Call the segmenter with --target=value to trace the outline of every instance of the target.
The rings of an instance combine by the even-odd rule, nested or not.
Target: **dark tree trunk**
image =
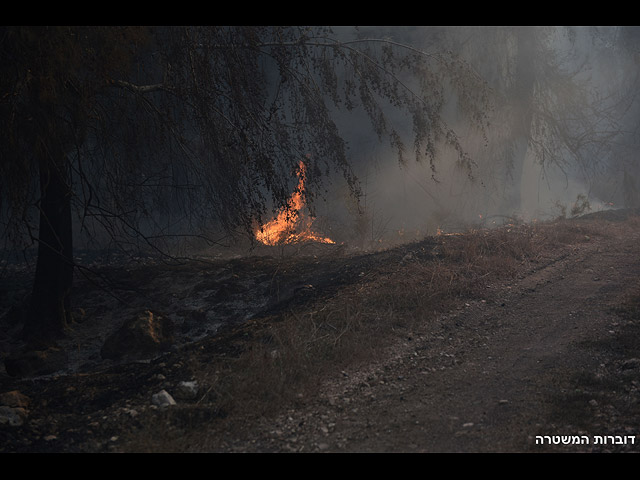
[[[70,297],[73,275],[71,204],[71,185],[66,156],[62,149],[49,146],[40,150],[39,159],[41,193],[37,263],[30,306],[24,329],[25,339],[32,343],[43,344],[54,343],[56,339],[63,335],[71,319],[70,308]]]

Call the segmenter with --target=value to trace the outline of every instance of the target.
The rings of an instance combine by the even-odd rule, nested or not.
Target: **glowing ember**
[[[464,234],[465,233],[457,232],[447,233],[439,227],[437,227],[436,236],[463,236]]]
[[[313,222],[312,218],[304,214],[303,209],[305,205],[302,192],[304,191],[305,173],[305,164],[301,161],[299,165],[299,171],[298,175],[299,179],[298,187],[287,203],[288,207],[281,210],[274,219],[263,225],[256,232],[256,239],[266,245],[273,245],[298,243],[306,241],[334,244],[335,242],[329,238],[320,235],[312,231],[311,227]]]

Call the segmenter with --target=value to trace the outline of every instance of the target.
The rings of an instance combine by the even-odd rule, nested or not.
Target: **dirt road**
[[[613,223],[609,235],[584,242],[509,285],[496,286],[486,297],[446,316],[380,356],[379,363],[349,370],[325,388],[323,398],[302,408],[290,410],[275,422],[270,420],[240,439],[230,436],[218,443],[223,449],[235,451],[418,452],[522,452],[551,451],[574,452],[640,451],[640,378],[638,320],[624,320],[612,310],[632,285],[637,287],[640,270],[640,231],[623,223]]]
[[[99,358],[100,335],[92,329],[73,339],[88,370],[29,379],[0,375],[0,394],[17,390],[29,400],[23,425],[0,424],[0,452],[134,452],[138,451],[231,452],[640,452],[640,316],[638,312],[640,264],[640,219],[621,217],[597,225],[598,234],[571,242],[518,270],[518,277],[485,285],[486,295],[477,295],[448,312],[397,334],[399,340],[364,363],[354,363],[319,386],[320,395],[302,395],[271,415],[221,413],[211,362],[220,357],[230,364],[237,362],[233,349],[218,351],[218,344],[206,339],[153,360],[106,366]],[[139,279],[156,278],[158,283],[147,289],[177,314],[192,315],[205,303],[218,298],[232,314],[236,295],[247,299],[250,292],[262,292],[261,284],[273,286],[275,275],[266,257],[260,262],[236,261],[205,271],[199,266],[153,274],[150,269],[139,272]],[[373,273],[392,262],[403,272],[397,251],[346,262],[338,258],[330,265],[291,267],[281,279],[276,298],[281,299],[285,291],[304,299],[311,293],[304,285],[325,283],[331,296],[359,279],[365,261]],[[151,406],[151,395],[193,378],[211,380],[195,398],[167,408]],[[121,320],[123,313],[106,300],[93,296],[87,304],[95,306],[96,317],[78,326],[77,333],[94,325],[102,329]],[[132,300],[142,296],[142,282],[136,279]],[[281,304],[254,302],[271,310]],[[249,288],[239,281],[244,277],[252,279]]]

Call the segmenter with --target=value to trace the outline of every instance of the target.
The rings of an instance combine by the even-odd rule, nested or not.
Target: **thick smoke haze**
[[[505,222],[544,220],[608,209],[638,206],[638,180],[640,172],[636,153],[638,108],[635,94],[638,89],[637,30],[626,27],[459,27],[441,28],[419,27],[363,28],[364,36],[387,38],[429,52],[450,51],[485,79],[490,90],[492,109],[489,113],[489,125],[483,135],[457,107],[455,95],[446,99],[442,116],[454,130],[473,161],[471,170],[458,166],[455,152],[441,149],[433,166],[410,158],[401,166],[390,148],[365,134],[367,122],[351,121],[347,134],[356,171],[362,185],[362,215],[336,215],[336,212],[349,212],[347,194],[338,192],[318,212],[321,217],[324,209],[336,229],[348,235],[360,235],[363,245],[385,244],[413,239],[442,230],[457,231],[472,227],[499,225]]]

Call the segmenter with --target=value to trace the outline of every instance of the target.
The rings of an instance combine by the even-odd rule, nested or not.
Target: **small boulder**
[[[29,408],[30,401],[29,397],[28,397],[17,390],[13,390],[8,392],[2,393],[0,395],[0,405],[11,407]]]
[[[164,317],[156,315],[149,311],[145,311],[125,321],[123,325],[106,340],[101,350],[102,358],[116,360],[125,359],[138,360],[152,357],[168,350],[173,343],[173,326],[170,320]]]
[[[175,396],[181,400],[193,400],[197,397],[199,389],[198,385],[196,381],[181,381],[177,386]]]
[[[173,405],[176,405],[176,402],[172,396],[165,390],[161,390],[161,391],[153,395],[152,396],[152,403],[159,407],[165,407]]]

